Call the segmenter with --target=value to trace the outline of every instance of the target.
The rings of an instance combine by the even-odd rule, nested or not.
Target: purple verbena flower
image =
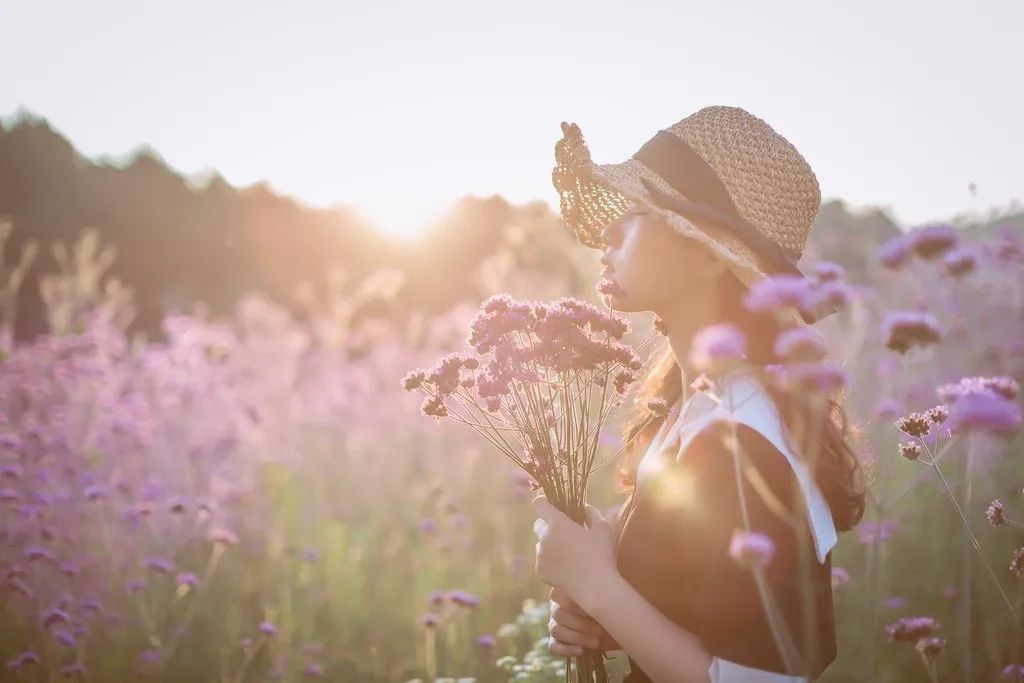
[[[915,646],[916,649],[926,656],[933,657],[938,655],[944,652],[947,642],[945,639],[935,636],[928,636],[918,640]]]
[[[646,403],[646,407],[651,414],[658,418],[663,418],[669,414],[669,406],[667,401],[663,398],[649,398]]]
[[[34,651],[27,651],[13,658],[7,662],[7,667],[12,670],[17,671],[29,665],[38,665],[41,663],[41,659]]]
[[[415,369],[410,371],[402,378],[401,383],[403,388],[408,391],[412,391],[420,387],[427,377],[427,372],[423,369]]]
[[[172,561],[166,558],[158,557],[151,557],[146,559],[146,565],[152,570],[161,574],[170,574],[175,571],[175,567]]]
[[[790,308],[794,308],[800,311],[806,310],[812,302],[812,293],[811,288],[814,281],[800,276],[783,274],[765,278],[753,284],[744,296],[743,303],[748,310],[755,312],[774,312]]]
[[[68,623],[70,619],[69,615],[64,610],[57,608],[52,608],[42,613],[41,622],[44,629],[54,624],[61,623]]]
[[[958,277],[968,273],[974,270],[976,266],[976,258],[968,249],[960,248],[951,251],[944,257],[944,264],[947,272],[954,277]]]
[[[892,398],[883,398],[876,403],[873,413],[877,418],[885,420],[894,418],[898,415],[902,408],[899,402]]]
[[[876,256],[881,265],[891,270],[897,270],[903,266],[908,260],[912,252],[912,247],[907,235],[899,235],[888,240],[877,250]]]
[[[452,590],[447,595],[447,599],[454,604],[464,607],[476,607],[480,602],[479,597],[465,591],[459,590]]]
[[[746,355],[746,339],[742,332],[734,323],[721,323],[706,327],[696,333],[691,341],[690,356],[691,363],[698,369],[711,372],[720,371],[723,367],[744,359]]]
[[[1006,376],[985,377],[981,376],[962,377],[958,382],[940,385],[936,391],[941,400],[948,404],[952,404],[961,396],[979,393],[990,392],[1008,400],[1015,400],[1019,393],[1019,384],[1014,378]]]
[[[934,634],[939,625],[932,617],[925,616],[907,617],[900,619],[885,627],[890,644],[898,641],[909,642],[915,642],[920,638]]]
[[[951,408],[948,423],[949,430],[954,433],[977,431],[987,432],[1005,436],[1012,436],[1020,429],[1022,418],[1020,406],[1015,402],[1003,398],[993,393],[984,392],[963,395],[957,399]]]
[[[850,581],[850,576],[848,571],[841,567],[833,567],[831,571],[831,580],[833,588],[834,589],[838,588],[846,584]]]
[[[939,405],[930,409],[925,413],[930,420],[936,425],[942,425],[948,417],[949,413],[948,408],[943,405]]]
[[[900,456],[908,460],[915,460],[919,459],[921,452],[921,445],[917,442],[901,442],[898,446]]]
[[[199,583],[199,578],[194,572],[179,572],[175,578],[175,584],[179,586],[186,586],[193,589],[197,587]]]
[[[1024,683],[1024,664],[1011,664],[1003,668],[1002,673],[1002,680],[1017,683]]]
[[[765,368],[774,378],[777,384],[789,391],[810,393],[826,395],[833,393],[847,384],[849,380],[848,373],[839,365],[832,363],[804,362],[796,362],[783,365],[775,365]]]
[[[1020,578],[1024,578],[1024,546],[1015,550],[1009,567],[1010,571]]]
[[[885,346],[901,354],[914,347],[926,347],[939,342],[941,338],[941,333],[937,321],[933,315],[925,312],[909,311],[890,312],[882,323],[883,339]]]
[[[606,297],[613,298],[625,296],[626,292],[625,289],[615,281],[607,278],[601,280],[598,284],[596,288],[599,293]]]
[[[819,282],[829,282],[841,280],[845,278],[846,272],[844,268],[836,263],[828,261],[821,261],[813,265],[813,270],[816,277]]]
[[[927,435],[932,430],[932,422],[928,416],[917,412],[913,412],[901,418],[896,423],[896,427],[904,433],[912,437],[921,438]]]
[[[785,330],[778,335],[774,344],[774,353],[781,358],[792,361],[817,361],[823,359],[827,353],[827,349],[823,335],[812,327],[806,326],[799,326]]]
[[[926,259],[931,259],[943,254],[957,245],[959,238],[959,232],[954,226],[943,224],[933,224],[915,230],[909,234],[911,245],[919,257]]]
[[[986,516],[990,524],[994,527],[998,527],[1004,525],[1006,522],[1005,508],[1001,500],[995,499],[990,504],[986,510]]]
[[[425,398],[421,406],[421,413],[426,416],[432,416],[440,420],[448,415],[448,408],[443,399],[439,396]]]
[[[775,545],[771,538],[758,532],[747,532],[737,529],[733,533],[729,548],[729,556],[745,568],[753,570],[765,567],[772,559],[775,549]]]

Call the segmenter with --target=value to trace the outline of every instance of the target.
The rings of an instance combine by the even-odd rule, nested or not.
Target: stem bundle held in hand
[[[468,425],[534,478],[534,489],[542,491],[550,502],[578,523],[583,524],[588,480],[595,464],[603,423],[613,407],[618,406],[642,366],[635,350],[620,341],[630,329],[627,320],[588,303],[568,297],[549,302],[526,302],[502,294],[488,297],[473,320],[468,341],[475,352],[446,354],[431,370],[416,369],[402,379],[405,390],[420,390],[427,394],[421,409],[425,415],[451,419]],[[588,652],[574,659],[576,667],[567,667],[576,681],[607,681],[602,658],[599,652]]]

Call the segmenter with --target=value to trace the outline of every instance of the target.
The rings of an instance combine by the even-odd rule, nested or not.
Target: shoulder
[[[770,487],[780,492],[789,490],[794,480],[803,492],[804,503],[812,529],[819,562],[823,562],[828,552],[838,540],[830,509],[808,466],[799,450],[792,446],[777,405],[763,384],[751,375],[741,375],[725,383],[719,394],[720,403],[692,441],[692,451],[699,460],[703,451],[709,461],[714,450],[721,450],[722,431],[733,436],[735,444],[743,454],[744,462],[751,462]],[[724,463],[709,464],[708,469],[723,473]]]
[[[787,440],[784,425],[772,396],[756,378],[746,375],[727,379],[713,397],[701,395],[694,396],[693,401],[696,405],[695,415],[679,436],[678,453],[681,459],[685,451],[687,459],[693,453],[729,449],[733,438],[752,456],[784,463],[794,454]]]

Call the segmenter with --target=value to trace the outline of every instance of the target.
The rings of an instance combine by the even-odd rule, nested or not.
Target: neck
[[[695,379],[697,374],[689,363],[689,354],[693,337],[704,327],[720,322],[720,312],[717,302],[717,297],[716,296],[682,297],[669,308],[656,312],[665,323],[669,344],[681,371],[682,391],[684,397],[690,392],[689,384]]]

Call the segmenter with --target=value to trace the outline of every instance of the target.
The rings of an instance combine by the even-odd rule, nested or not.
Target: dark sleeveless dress
[[[802,662],[789,671],[773,639],[773,634],[752,572],[740,566],[728,553],[733,530],[743,526],[732,454],[715,428],[701,429],[686,443],[685,457],[669,458],[636,485],[631,506],[626,505],[618,552],[618,567],[622,576],[665,615],[699,637],[711,656],[757,670],[815,679],[836,657],[836,637],[831,575],[831,550],[820,563],[815,551],[811,527],[806,521],[797,529],[777,515],[745,479],[744,490],[751,529],[770,536],[776,549],[765,570],[765,579]],[[736,430],[741,451],[791,517],[799,484],[793,468],[781,452],[761,432],[741,423]],[[810,641],[805,639],[798,533],[804,535],[807,547],[805,567],[810,589]],[[630,657],[629,683],[644,683],[651,680]]]

